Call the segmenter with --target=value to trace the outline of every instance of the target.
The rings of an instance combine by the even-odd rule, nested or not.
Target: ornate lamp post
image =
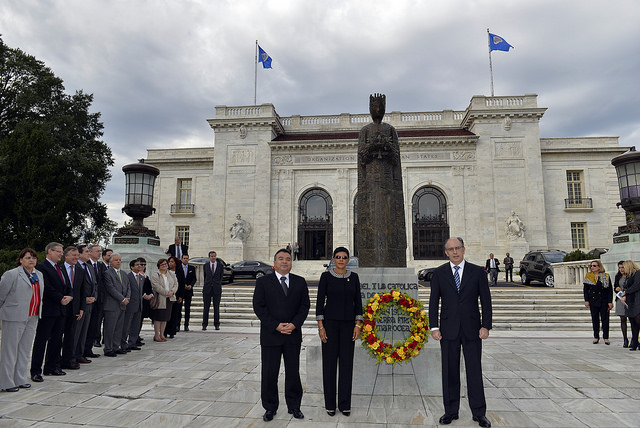
[[[612,159],[611,163],[616,169],[621,202],[616,205],[622,206],[627,213],[631,213],[633,220],[625,225],[618,228],[618,235],[629,233],[640,233],[640,152],[636,152],[635,146],[628,151]]]
[[[126,177],[126,182],[125,205],[122,210],[133,219],[132,225],[126,227],[120,228],[114,236],[129,236],[152,237],[157,238],[154,230],[151,230],[144,226],[143,220],[155,212],[155,208],[153,208],[153,199],[154,187],[156,178],[159,174],[159,169],[149,164],[145,164],[143,159],[139,159],[139,163],[125,165],[122,169]]]

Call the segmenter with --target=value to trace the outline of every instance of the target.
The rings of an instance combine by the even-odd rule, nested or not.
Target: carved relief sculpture
[[[397,133],[394,127],[387,123],[382,123],[386,105],[386,96],[381,94],[370,95],[370,111],[373,122],[363,127],[360,132],[358,143],[358,199],[357,244],[360,267],[406,267],[406,235],[400,151]]]
[[[524,233],[526,229],[524,224],[515,212],[516,211],[511,210],[511,215],[506,218],[505,232],[508,238],[514,240],[520,238],[524,238]]]
[[[235,221],[229,230],[230,234],[231,240],[245,242],[250,234],[251,228],[249,224],[246,220],[242,219],[240,214],[237,214]]]

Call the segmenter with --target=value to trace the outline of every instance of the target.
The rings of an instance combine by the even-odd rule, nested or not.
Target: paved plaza
[[[0,392],[0,427],[47,427],[79,425],[90,427],[275,427],[385,427],[436,426],[442,411],[441,396],[384,398],[367,395],[354,395],[351,416],[328,416],[324,411],[322,393],[305,393],[301,407],[306,419],[296,421],[287,412],[283,394],[283,373],[280,382],[281,406],[273,422],[262,422],[263,410],[260,403],[260,354],[258,328],[222,327],[220,331],[200,331],[182,332],[165,343],[153,342],[150,327],[146,324],[142,334],[147,340],[143,350],[114,358],[101,357],[61,377],[46,376],[44,383],[32,383],[32,388],[14,393]],[[640,427],[640,352],[631,352],[623,348],[616,323],[612,321],[612,346],[592,345],[588,332],[570,332],[492,331],[491,336],[484,344],[483,364],[489,417],[494,427]],[[475,427],[465,396],[458,419],[450,427]],[[306,380],[305,350],[303,345],[301,368],[303,384]],[[306,343],[315,338],[314,330],[306,329]]]

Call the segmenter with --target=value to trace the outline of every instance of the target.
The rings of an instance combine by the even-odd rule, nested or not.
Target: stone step
[[[491,289],[493,312],[493,327],[497,330],[535,330],[556,329],[582,331],[591,330],[590,315],[583,306],[582,289],[553,289],[545,288],[537,289],[516,287],[512,288],[496,287]],[[259,321],[253,312],[252,305],[253,286],[236,286],[232,285],[223,285],[223,294],[220,309],[222,323],[229,326],[238,326],[255,327],[259,326]],[[202,294],[196,290],[192,303],[190,325],[197,327],[202,323]],[[315,299],[317,287],[310,287],[311,311],[304,328],[315,328]],[[430,291],[429,287],[420,287],[418,294],[421,302],[426,306],[429,300]]]

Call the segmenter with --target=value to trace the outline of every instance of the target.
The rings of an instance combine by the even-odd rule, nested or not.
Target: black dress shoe
[[[263,417],[263,421],[267,422],[273,420],[274,417],[276,413],[276,411],[268,410],[264,413]],[[206,329],[206,327],[203,327],[203,329]]]
[[[27,383],[24,384],[20,385],[19,384],[19,388],[26,389],[31,388],[31,384]]]
[[[137,346],[132,346],[127,349],[131,350],[141,350],[141,348]]]
[[[19,387],[14,387],[10,388],[2,389],[2,391],[9,392],[17,392],[19,391]]]
[[[71,363],[69,364],[64,365],[60,368],[64,369],[69,370],[76,370],[80,369],[80,364],[78,363]]]
[[[173,334],[169,334],[167,337],[171,339],[173,339],[175,335]]]
[[[189,327],[187,326],[185,326],[184,329],[185,333],[187,331],[189,331]]]
[[[92,361],[84,357],[82,357],[75,360],[80,364],[87,364],[92,362]]]
[[[349,410],[343,410],[342,413],[344,416],[349,417],[351,413],[351,411]]]
[[[491,424],[487,417],[483,415],[484,416],[473,416],[473,421],[474,421],[478,422],[480,427],[484,427],[487,428],[491,427]]]
[[[456,420],[460,417],[459,416],[458,414],[447,414],[445,413],[439,420],[439,424],[444,425],[450,424],[453,421],[451,420]]]
[[[85,358],[99,358],[100,356],[99,354],[91,353],[92,354],[88,354],[83,357]]]
[[[294,410],[289,410],[288,413],[293,415],[294,418],[299,419],[304,419],[304,414],[299,410],[301,409],[292,409]]]
[[[207,326],[203,326],[202,329],[204,331],[208,330],[207,329]]]
[[[50,372],[44,372],[44,375],[47,376],[62,376],[67,374],[63,371],[59,369],[57,369]]]
[[[326,410],[327,414],[330,416],[335,416],[336,412],[335,410]]]
[[[110,352],[105,352],[104,355],[110,357],[117,357],[117,356],[116,352],[112,351],[108,351]]]
[[[113,351],[117,354],[123,355],[127,353],[125,350],[120,350],[120,349],[116,351]]]
[[[138,340],[136,343],[136,346],[143,346],[145,345],[142,341]]]
[[[98,340],[94,341],[93,346],[94,347],[102,347],[101,343],[99,342],[101,341],[96,341]]]
[[[34,374],[36,375],[32,375],[31,380],[35,382],[43,382],[44,379],[43,378],[41,374]]]
[[[219,326],[215,326],[215,330],[220,330],[220,327]]]

